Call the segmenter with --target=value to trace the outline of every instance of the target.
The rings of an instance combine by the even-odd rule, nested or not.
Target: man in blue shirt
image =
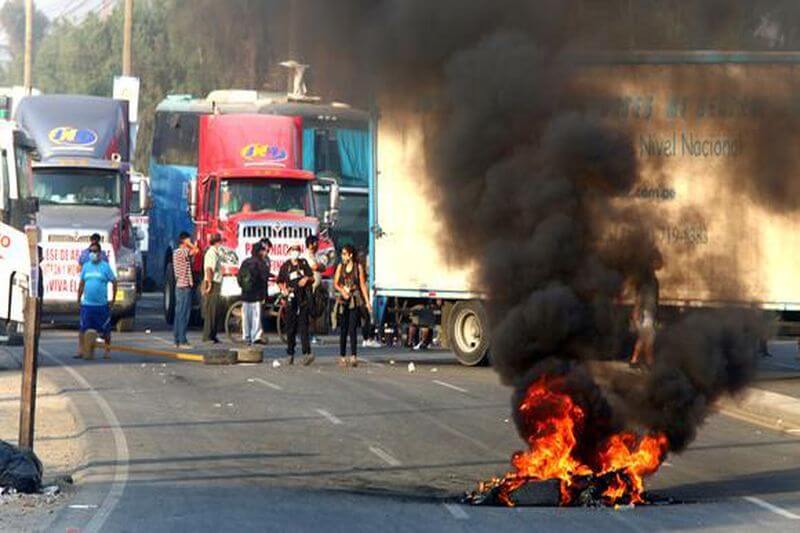
[[[90,246],[83,250],[82,250],[78,260],[78,263],[82,266],[90,260],[90,249],[93,244],[100,244],[101,236],[97,233],[95,233],[90,236]],[[106,252],[101,250],[100,252],[102,261],[108,262],[108,258]]]
[[[109,346],[111,339],[111,309],[115,303],[117,288],[117,282],[115,276],[108,263],[103,260],[99,242],[93,242],[89,248],[89,261],[83,265],[78,293],[80,308],[79,355],[86,354],[86,357],[91,357],[92,349],[84,343],[94,344],[95,339],[91,335],[88,339],[85,334],[89,330],[93,330],[101,334],[105,342],[105,358],[109,358]],[[112,283],[112,298],[109,305],[108,298],[108,283]]]

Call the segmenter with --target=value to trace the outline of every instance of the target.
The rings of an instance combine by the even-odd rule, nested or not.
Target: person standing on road
[[[659,298],[659,282],[655,274],[663,265],[661,257],[657,255],[651,262],[652,268],[639,279],[635,283],[636,298],[632,315],[632,320],[637,331],[638,336],[630,362],[631,367],[639,367],[641,358],[646,366],[651,367],[655,364],[654,347],[656,332],[656,323]]]
[[[252,255],[242,263],[237,276],[237,280],[242,291],[242,339],[247,345],[258,344],[264,344],[263,338],[261,310],[263,303],[267,296],[267,288],[269,272],[266,260],[267,252],[261,243],[256,243],[252,249]]]
[[[358,262],[357,254],[354,247],[348,244],[344,246],[341,252],[341,263],[337,266],[334,277],[334,287],[339,295],[337,305],[341,310],[341,317],[339,321],[340,333],[340,366],[357,366],[357,341],[361,310],[364,306],[368,312],[372,311],[368,296],[364,273]],[[349,361],[346,356],[347,338],[350,337],[351,353]]]
[[[283,264],[279,272],[277,280],[282,292],[287,299],[286,307],[287,345],[288,363],[293,365],[296,345],[296,338],[299,332],[304,357],[302,362],[305,367],[309,365],[316,359],[311,352],[309,334],[309,320],[311,300],[311,287],[313,283],[313,272],[305,259],[300,256],[300,245],[294,245],[289,250],[290,259]]]
[[[217,339],[221,285],[223,276],[221,271],[222,255],[221,245],[222,239],[220,234],[216,233],[209,238],[209,247],[205,254],[203,263],[204,277],[202,286],[204,322],[203,341],[216,344],[221,342]]]
[[[79,357],[85,355],[90,358],[92,346],[87,346],[94,343],[95,339],[86,335],[87,331],[93,330],[100,334],[105,342],[105,358],[109,358],[109,353],[111,338],[111,310],[115,303],[117,288],[117,280],[107,261],[103,261],[99,241],[89,245],[89,261],[83,265],[78,292],[78,300],[80,307],[79,347]],[[108,299],[108,288],[109,282],[112,286],[112,295],[110,305]]]
[[[82,250],[78,260],[79,265],[82,266],[86,263],[90,261],[90,249],[93,244],[100,246],[101,236],[97,233],[93,233],[90,237],[90,245],[86,249]],[[106,252],[101,249],[100,254],[103,261],[108,262],[108,257]]]
[[[186,232],[182,232],[178,239],[178,247],[173,253],[173,268],[175,280],[175,297],[174,336],[176,348],[186,347],[191,349],[186,334],[191,314],[193,281],[192,270],[192,259],[200,249],[191,240],[190,235]]]

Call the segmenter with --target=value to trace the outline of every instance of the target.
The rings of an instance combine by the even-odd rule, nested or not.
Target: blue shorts
[[[85,305],[80,305],[80,332],[82,333],[90,329],[94,330],[104,337],[108,336],[111,331],[111,316],[109,306]]]

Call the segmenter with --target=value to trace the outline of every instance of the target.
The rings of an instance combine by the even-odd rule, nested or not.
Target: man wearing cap
[[[309,325],[311,298],[311,290],[314,281],[313,272],[306,260],[301,257],[300,245],[294,245],[289,250],[289,259],[282,266],[279,272],[277,280],[282,292],[287,297],[286,312],[287,338],[287,347],[288,363],[293,365],[295,352],[297,333],[300,335],[302,351],[304,356],[302,363],[306,366],[311,364],[315,358],[311,352],[309,334]]]
[[[90,249],[92,245],[96,244],[100,247],[101,236],[97,233],[93,233],[90,237],[90,246],[84,249],[81,253],[79,257],[78,262],[81,267],[85,264],[90,261],[90,257],[91,251]],[[100,259],[103,261],[108,262],[108,257],[105,251],[101,249],[100,254]]]

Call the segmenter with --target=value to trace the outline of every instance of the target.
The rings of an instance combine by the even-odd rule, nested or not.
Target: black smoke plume
[[[661,255],[652,232],[657,215],[617,200],[630,194],[641,178],[631,132],[613,126],[571,104],[565,95],[579,65],[570,59],[591,51],[596,42],[620,48],[633,29],[628,18],[607,13],[609,27],[595,26],[586,14],[591,2],[378,0],[335,2],[336,9],[349,14],[346,31],[338,34],[351,59],[366,76],[374,100],[399,112],[425,112],[430,182],[429,190],[446,225],[441,239],[450,255],[474,259],[480,265],[477,282],[485,290],[492,328],[492,363],[504,382],[516,389],[514,407],[527,386],[542,375],[560,375],[569,393],[587,410],[591,431],[597,440],[621,429],[664,431],[674,451],[688,445],[719,395],[739,392],[754,375],[757,338],[765,333],[756,315],[741,311],[690,313],[660,332],[654,370],[636,377],[605,374],[594,362],[626,355],[620,339],[627,329],[627,310],[618,302],[627,282],[652,274],[654,259]],[[763,200],[757,181],[750,182],[756,200]],[[769,180],[767,192],[786,192]],[[609,12],[629,3],[607,2]],[[710,3],[698,3],[704,13]]]

